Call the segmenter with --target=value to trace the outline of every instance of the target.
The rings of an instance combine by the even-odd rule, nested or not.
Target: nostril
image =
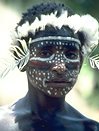
[[[58,64],[54,66],[53,65],[52,71],[55,72],[59,73],[60,74],[64,73],[66,70],[66,65],[62,63],[63,64]]]

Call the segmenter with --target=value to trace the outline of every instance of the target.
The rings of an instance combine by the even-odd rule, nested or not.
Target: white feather
[[[25,40],[23,40],[17,39],[18,43],[19,41],[22,47],[22,50],[19,46],[15,45],[12,45],[10,49],[11,53],[12,51],[12,56],[15,60],[17,64],[19,69],[22,70],[23,68],[28,62],[30,55],[30,53]],[[17,56],[14,55],[14,51],[17,55]]]
[[[90,58],[90,64],[92,68],[98,68],[99,70],[99,54],[96,55],[91,57]]]
[[[12,57],[10,52],[8,52],[5,56],[0,58],[0,78],[4,78],[7,74],[17,66],[17,62],[16,64],[15,61],[13,57]]]
[[[29,59],[29,53],[30,55],[29,50],[25,41],[26,40],[23,40],[17,39],[18,43],[19,41],[22,47],[22,49],[20,48],[16,45],[11,45],[10,50],[11,51],[8,51],[4,57],[0,58],[0,64],[1,62],[0,67],[0,78],[4,78],[8,73],[16,67],[18,66],[18,67],[21,71],[23,68],[27,63]],[[17,55],[16,57],[13,53],[15,52]]]
[[[18,37],[25,36],[29,35],[28,34],[29,28],[29,22],[27,20],[22,26],[18,26],[18,30],[17,28],[18,32]]]

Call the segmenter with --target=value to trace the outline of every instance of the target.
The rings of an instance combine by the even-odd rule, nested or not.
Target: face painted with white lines
[[[64,96],[71,90],[75,83],[77,79],[79,73],[80,67],[80,51],[79,46],[80,46],[78,42],[73,40],[70,38],[72,40],[57,40],[53,38],[47,40],[47,37],[45,37],[45,40],[38,40],[30,44],[30,58],[28,66],[28,71],[27,71],[29,79],[29,80],[33,86],[33,87],[37,88],[47,94],[53,97],[60,97]]]

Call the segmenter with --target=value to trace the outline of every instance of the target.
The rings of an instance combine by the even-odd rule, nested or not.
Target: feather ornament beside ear
[[[30,57],[29,53],[30,55],[29,50],[28,48],[25,40],[23,39],[24,40],[17,39],[17,43],[16,44],[11,46],[10,49],[10,50],[12,53],[12,57],[14,58],[17,65],[19,69],[20,70],[24,69],[23,68],[27,63],[29,59],[29,55]]]
[[[90,64],[92,68],[96,68],[99,69],[99,54],[95,52],[99,52],[99,48],[98,50],[99,46],[98,44],[96,47],[95,45],[95,47],[89,55],[88,57],[89,59]]]
[[[9,50],[9,52],[5,55],[6,56],[0,59],[0,63],[2,63],[0,66],[0,78],[4,78],[8,73],[9,72],[14,69],[14,68],[18,66],[18,67],[21,71],[23,68],[27,63],[29,59],[30,54],[29,51],[29,50],[25,41],[26,40],[22,40],[18,39],[16,40],[17,44],[13,43],[15,44],[12,44]],[[20,44],[20,48],[19,46]]]
[[[98,68],[99,70],[99,54],[98,54],[96,55],[95,55],[91,57],[90,58],[90,64],[92,68]]]

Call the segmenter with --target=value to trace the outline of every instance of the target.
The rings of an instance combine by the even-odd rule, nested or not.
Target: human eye
[[[50,58],[48,57],[52,56],[53,52],[51,50],[47,50],[43,49],[45,50],[41,50],[39,55],[40,55],[41,58]]]
[[[53,48],[50,46],[43,46],[37,49],[37,55],[35,56],[42,58],[48,58],[52,56],[53,54]]]
[[[78,52],[74,51],[69,51],[65,52],[66,59],[67,58],[72,60],[76,60],[78,57]]]
[[[79,47],[77,45],[73,46],[71,45],[66,46],[64,47],[64,51],[66,58],[70,59],[71,60],[75,60],[79,58]]]

